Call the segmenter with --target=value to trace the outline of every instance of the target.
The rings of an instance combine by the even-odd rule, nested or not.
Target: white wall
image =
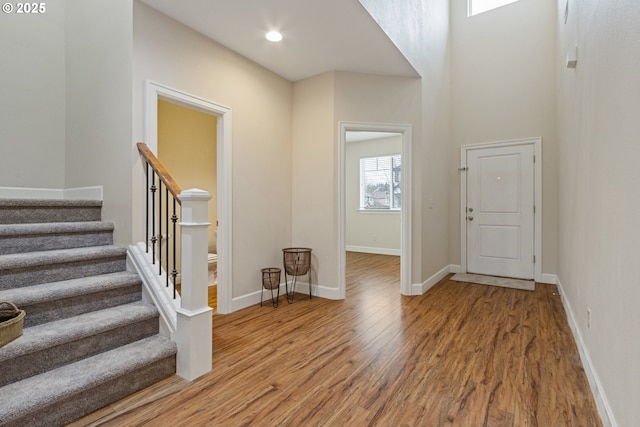
[[[33,15],[0,14],[0,75],[2,79],[0,92],[0,186],[62,189],[64,185],[65,151],[65,1],[48,2],[46,13]]]
[[[376,211],[366,212],[360,211],[360,159],[364,157],[391,155],[402,153],[402,135],[396,135],[372,140],[354,141],[346,144],[345,153],[345,187],[346,206],[345,218],[346,226],[345,235],[347,250],[396,255],[400,255],[401,249],[401,216],[400,211],[392,211],[384,212]]]
[[[564,21],[565,0],[558,0],[558,98],[559,182],[559,279],[591,364],[586,363],[584,368],[592,368],[601,395],[601,407],[607,408],[613,425],[624,426],[640,425],[640,301],[640,229],[637,218],[640,207],[638,184],[640,180],[640,119],[640,4],[635,0],[623,0],[612,2],[589,0],[569,2],[570,10],[566,25]],[[578,51],[578,64],[575,70],[565,68],[566,53],[576,46]],[[587,309],[591,309],[591,326],[587,325]]]
[[[261,285],[260,268],[282,265],[282,248],[291,245],[291,139],[292,87],[291,83],[160,13],[135,0],[134,5],[134,36],[133,92],[134,141],[143,141],[143,83],[146,79],[231,108],[233,119],[233,177],[233,298],[259,291]],[[140,187],[134,187],[135,240],[144,240],[142,205],[142,167],[138,159],[133,170],[134,182],[140,182]]]
[[[418,91],[420,105],[416,109],[420,116],[419,125],[414,130],[413,158],[414,170],[412,215],[414,219],[412,226],[413,241],[412,278],[414,284],[433,283],[437,276],[447,269],[451,261],[449,255],[450,239],[448,226],[449,222],[449,183],[452,178],[449,174],[450,114],[450,9],[449,0],[399,0],[392,2],[385,0],[359,0],[408,59],[422,77]]]
[[[452,99],[450,164],[451,184],[449,192],[452,196],[450,203],[451,217],[450,226],[451,248],[450,256],[453,263],[460,263],[460,210],[459,201],[460,175],[458,171],[461,145],[542,136],[543,202],[542,273],[557,273],[558,200],[557,177],[558,169],[556,131],[555,76],[555,8],[553,0],[521,0],[500,8],[471,17],[467,17],[466,1],[452,2]]]
[[[103,186],[104,205],[102,212],[102,219],[116,222],[114,240],[116,244],[126,245],[132,242],[131,212],[132,208],[132,189],[131,170],[133,158],[132,143],[132,85],[131,80],[132,58],[132,1],[93,0],[89,2],[81,0],[66,0],[66,155],[65,184],[66,188],[97,186]]]

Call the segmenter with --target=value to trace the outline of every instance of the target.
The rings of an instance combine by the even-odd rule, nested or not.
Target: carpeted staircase
[[[24,335],[0,348],[0,426],[60,426],[68,423],[175,373],[176,344],[159,335],[158,311],[141,300],[141,281],[137,275],[126,271],[126,250],[112,245],[113,224],[100,221],[102,203],[97,201],[30,200],[0,199],[0,301],[10,301],[26,311]]]

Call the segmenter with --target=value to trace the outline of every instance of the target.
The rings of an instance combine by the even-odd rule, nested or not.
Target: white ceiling
[[[285,78],[293,82],[328,71],[349,71],[411,77],[418,77],[417,73],[368,13],[358,0],[142,0],[143,2]],[[284,37],[283,41],[277,43],[267,42],[263,35],[270,30],[280,31]]]

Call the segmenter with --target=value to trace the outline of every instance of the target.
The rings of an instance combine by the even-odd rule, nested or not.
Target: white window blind
[[[360,158],[360,209],[366,210],[385,209],[401,209],[402,200],[401,179],[401,154],[396,155]]]

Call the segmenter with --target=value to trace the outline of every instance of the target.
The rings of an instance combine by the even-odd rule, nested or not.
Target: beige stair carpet
[[[516,289],[533,291],[535,288],[535,282],[532,280],[525,280],[491,276],[475,274],[463,274],[459,273],[452,276],[450,280],[469,283],[505,287],[514,288]]]

